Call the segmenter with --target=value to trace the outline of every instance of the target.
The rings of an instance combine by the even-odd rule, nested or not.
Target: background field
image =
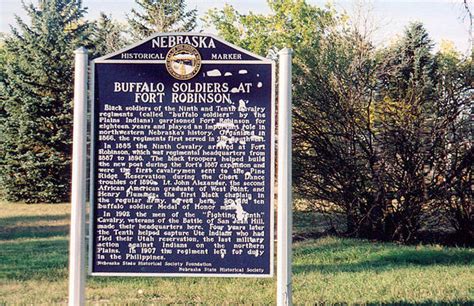
[[[294,244],[294,304],[335,303],[360,303],[439,304],[444,303],[472,305],[474,301],[474,249],[433,246],[404,246],[333,237],[325,237],[317,239],[302,240]],[[0,203],[0,304],[46,304],[67,302],[67,280],[69,204],[35,205]],[[275,279],[174,278],[151,278],[89,277],[87,281],[87,304],[142,304],[186,303],[223,304],[273,304],[275,300]],[[295,213],[296,229],[300,233],[311,229],[313,216]]]

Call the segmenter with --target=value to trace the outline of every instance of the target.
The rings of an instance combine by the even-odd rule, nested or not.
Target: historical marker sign
[[[157,35],[126,49],[93,61],[93,91],[92,199],[90,272],[94,275],[134,275],[271,276],[273,272],[273,207],[274,63],[209,35],[184,33]]]

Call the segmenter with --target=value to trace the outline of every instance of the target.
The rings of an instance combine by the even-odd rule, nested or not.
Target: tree
[[[401,41],[381,51],[376,51],[362,30],[349,24],[345,16],[339,15],[330,8],[320,9],[300,0],[269,1],[270,15],[240,14],[230,6],[210,11],[206,17],[207,24],[212,24],[225,39],[262,55],[276,56],[276,50],[288,46],[294,49],[293,76],[294,190],[308,202],[314,211],[330,216],[343,215],[346,221],[346,235],[373,239],[414,242],[428,219],[441,220],[440,206],[448,214],[454,227],[472,233],[472,194],[470,180],[473,172],[467,166],[472,164],[472,147],[466,143],[466,106],[472,90],[465,76],[468,71],[444,64],[432,52],[432,42],[422,24],[414,23],[407,27]]]
[[[467,226],[472,222],[472,208],[467,209],[472,198],[468,180],[472,174],[468,165],[472,158],[472,148],[466,140],[468,128],[466,124],[470,85],[466,78],[467,73],[457,64],[460,60],[451,49],[434,56],[431,52],[432,42],[422,24],[413,22],[407,27],[404,35],[398,43],[379,54],[379,64],[377,70],[377,95],[374,112],[374,121],[378,159],[384,164],[379,170],[379,177],[383,177],[384,196],[379,204],[382,209],[384,234],[387,239],[409,242],[416,241],[421,229],[433,223],[438,226],[437,230],[446,226],[440,221],[444,219],[447,205],[450,212],[451,222],[455,229],[461,228],[472,238],[472,227]]]
[[[116,22],[109,16],[108,16],[102,12],[98,20],[94,24],[93,31],[91,36],[92,44],[94,47],[94,52],[95,56],[102,56],[116,51],[126,46],[127,41],[122,34],[124,29],[120,24]]]
[[[327,215],[342,214],[346,217],[347,231],[350,235],[377,238],[381,237],[381,226],[380,209],[374,209],[382,187],[376,171],[377,165],[371,109],[373,109],[375,64],[373,58],[373,48],[364,36],[356,29],[350,28],[344,15],[339,15],[329,7],[323,9],[308,4],[304,1],[269,1],[271,12],[268,16],[250,14],[246,15],[238,14],[230,5],[221,10],[212,10],[207,17],[208,23],[212,23],[224,38],[262,55],[275,55],[275,50],[288,46],[294,49],[294,99],[293,115],[294,119],[294,187],[296,192],[310,202],[313,210]]]
[[[261,55],[276,58],[276,51],[284,47],[293,48],[294,54],[295,75],[299,74],[300,63],[301,55],[311,52],[319,55],[318,47],[322,38],[338,25],[342,25],[347,17],[343,15],[338,15],[332,7],[322,8],[311,5],[301,0],[273,0],[267,2],[271,11],[269,15],[259,15],[251,13],[245,15],[238,13],[232,6],[227,5],[221,10],[216,9],[210,10],[204,18],[206,23],[215,27],[221,37],[230,42]]]
[[[442,44],[441,49],[436,56],[436,60],[438,68],[438,74],[436,86],[439,98],[436,124],[438,133],[439,145],[432,155],[437,162],[433,168],[433,172],[436,176],[435,185],[430,195],[434,200],[431,207],[433,212],[437,212],[441,217],[437,219],[438,226],[446,221],[456,230],[455,241],[464,244],[474,244],[474,229],[473,182],[473,173],[472,162],[474,158],[474,149],[472,145],[472,111],[473,87],[472,58],[464,59],[450,44]]]
[[[185,32],[194,30],[196,26],[196,17],[197,11],[196,9],[186,10],[186,5],[184,0],[136,0],[136,3],[140,6],[140,10],[132,9],[131,16],[128,16],[128,21],[131,28],[133,37],[136,39],[142,39],[151,35],[156,32]]]
[[[385,201],[385,231],[393,239],[403,241],[414,241],[422,225],[423,208],[429,200],[427,192],[430,186],[426,179],[429,170],[430,160],[430,153],[438,143],[432,142],[433,122],[436,115],[434,110],[437,99],[435,88],[435,79],[436,65],[431,51],[433,44],[427,32],[421,23],[411,23],[406,29],[404,35],[401,40],[387,50],[382,51],[380,64],[378,70],[378,102],[376,106],[376,122],[379,133],[378,142],[385,165],[384,171],[387,179],[387,197]]]
[[[73,76],[73,52],[77,47],[88,43],[89,25],[81,20],[85,11],[81,6],[81,1],[71,0],[49,0],[40,2],[36,8],[33,4],[23,6],[30,19],[30,25],[17,17],[18,28],[12,28],[12,35],[5,40],[6,57],[2,70],[3,78],[0,82],[0,108],[4,116],[0,124],[0,152],[1,156],[0,173],[1,184],[4,189],[4,195],[8,200],[32,202],[56,202],[68,200],[70,190],[72,122]]]

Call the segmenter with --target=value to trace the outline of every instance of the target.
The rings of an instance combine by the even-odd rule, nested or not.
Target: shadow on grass
[[[18,216],[6,218],[0,218],[0,223],[3,225],[0,228],[0,240],[11,240],[23,238],[45,238],[57,236],[64,236],[68,234],[69,230],[69,225],[39,225],[34,223],[43,223],[59,221],[69,222],[69,215],[64,214],[62,215],[36,216]]]
[[[39,215],[27,216],[16,216],[12,217],[0,218],[0,222],[4,225],[14,226],[18,224],[19,223],[23,224],[28,223],[46,221],[50,221],[69,220],[70,216],[69,214],[62,214],[58,215],[45,215],[37,216]]]
[[[9,241],[18,239],[31,238],[46,238],[60,236],[64,236],[68,235],[69,231],[69,226],[64,225],[64,226],[59,225],[57,226],[26,226],[18,227],[13,229],[5,228],[0,231],[0,240],[4,240]]]
[[[295,255],[303,257],[310,256],[314,256],[314,262],[318,262],[318,257],[323,258],[330,258],[329,263],[325,262],[312,264],[295,264],[293,268],[294,274],[309,272],[313,271],[323,273],[354,272],[372,271],[377,272],[415,266],[427,266],[434,265],[449,266],[470,265],[474,264],[474,251],[467,249],[454,248],[448,249],[438,249],[423,247],[419,248],[393,245],[387,244],[372,244],[366,241],[350,240],[346,240],[343,242],[337,240],[332,242],[328,242],[318,246],[307,248],[303,247],[295,252]]]
[[[0,279],[15,280],[23,280],[38,279],[52,281],[56,281],[67,277],[68,250],[68,240],[64,237],[53,237],[55,238],[15,241],[6,241],[0,242]]]

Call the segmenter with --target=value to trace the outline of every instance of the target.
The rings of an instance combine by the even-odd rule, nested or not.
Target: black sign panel
[[[273,62],[231,45],[213,36],[190,33],[157,35],[126,49],[93,61],[93,92],[92,199],[90,272],[94,275],[246,276],[271,276],[273,272],[273,203],[274,67]]]

